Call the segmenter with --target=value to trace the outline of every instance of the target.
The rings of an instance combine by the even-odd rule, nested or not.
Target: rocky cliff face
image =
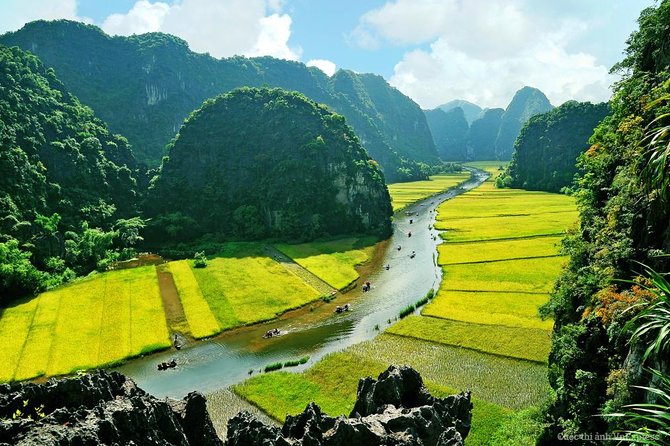
[[[134,382],[115,372],[109,373],[102,371],[72,379],[51,380],[44,385],[30,384],[0,385],[0,445],[40,446],[139,445],[219,446],[223,444],[217,436],[206,409],[205,397],[193,392],[180,401],[160,401],[138,388]]]
[[[390,198],[381,173],[375,162],[369,158],[356,136],[342,118],[298,93],[275,89],[243,88],[208,101],[185,122],[154,182],[147,209],[157,231],[174,226],[176,212],[190,220],[184,227],[194,238],[205,233],[249,240],[272,236],[287,239],[309,240],[319,236],[362,233],[386,236],[390,233]],[[179,231],[173,231],[172,236],[180,237]]]
[[[282,429],[264,424],[247,412],[242,412],[228,422],[227,446],[335,446],[364,445],[368,446],[387,445],[420,446],[462,446],[470,428],[472,406],[469,393],[452,396],[443,399],[432,397],[426,389],[418,372],[410,368],[391,366],[376,379],[366,378],[359,381],[356,404],[349,418],[342,417],[334,418],[324,415],[316,404],[310,403],[302,413],[296,416],[288,416]]]

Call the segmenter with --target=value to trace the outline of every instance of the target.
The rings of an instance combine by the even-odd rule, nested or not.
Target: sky
[[[265,55],[302,62],[319,68],[330,75],[339,68],[379,74],[423,108],[433,108],[454,99],[464,99],[485,107],[506,107],[516,90],[524,86],[533,86],[543,91],[555,106],[571,99],[594,102],[607,100],[611,93],[610,86],[619,78],[609,73],[611,67],[623,57],[626,39],[637,27],[636,21],[642,9],[657,4],[653,0],[78,0],[1,0],[0,33],[17,30],[31,20],[67,18],[97,25],[110,35],[128,35],[160,30],[185,39],[192,50],[217,57]]]

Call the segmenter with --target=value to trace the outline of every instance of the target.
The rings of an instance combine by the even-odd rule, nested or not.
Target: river
[[[310,356],[310,360],[304,365],[286,370],[299,371],[310,366],[324,355],[373,338],[394,321],[401,309],[425,296],[431,288],[437,290],[441,280],[441,270],[436,264],[437,253],[436,246],[442,241],[434,227],[437,205],[481,184],[488,176],[485,172],[475,170],[471,179],[462,185],[418,202],[398,212],[394,217],[394,229],[392,237],[383,243],[372,261],[360,269],[359,284],[369,280],[372,285],[370,292],[363,293],[360,286],[340,296],[331,303],[320,302],[285,314],[273,322],[232,330],[211,339],[195,342],[177,351],[168,351],[133,360],[115,369],[130,377],[142,388],[155,396],[181,398],[193,390],[210,393],[243,381],[252,373],[257,373],[269,363]],[[173,357],[179,363],[176,368],[158,372],[156,365]],[[261,335],[271,328],[279,328],[283,334],[277,338],[263,339]],[[334,313],[335,306],[351,303],[352,311],[339,314]],[[408,257],[413,250],[417,255],[413,258]],[[391,269],[384,269],[387,263]]]

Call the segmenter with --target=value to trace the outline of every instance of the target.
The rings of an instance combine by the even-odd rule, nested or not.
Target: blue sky
[[[627,36],[635,29],[637,16],[643,8],[655,4],[651,0],[280,0],[3,0],[3,13],[0,17],[0,32],[16,30],[29,20],[67,18],[96,24],[108,33],[126,35],[151,31],[169,32],[185,39],[194,51],[207,52],[216,57],[270,55],[314,65],[330,74],[336,67],[380,74],[424,108],[431,108],[453,99],[466,99],[486,107],[505,106],[515,91],[527,84],[542,89],[556,106],[568,99],[599,101],[609,98],[609,86],[618,78],[608,74],[609,68],[621,58]]]

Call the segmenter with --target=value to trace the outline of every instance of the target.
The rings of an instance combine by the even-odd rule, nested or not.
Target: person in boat
[[[410,253],[410,258],[414,259],[412,258],[414,258],[416,254],[415,251],[412,251],[411,255]]]
[[[389,270],[390,269],[390,265],[388,264],[386,264],[385,267],[386,270]]]
[[[407,235],[409,236],[407,237],[411,237],[412,234],[410,230]]]
[[[401,250],[401,246],[399,244],[397,247],[398,252],[399,251]]]
[[[412,224],[413,223],[413,219],[410,219],[409,222],[409,224]]]

